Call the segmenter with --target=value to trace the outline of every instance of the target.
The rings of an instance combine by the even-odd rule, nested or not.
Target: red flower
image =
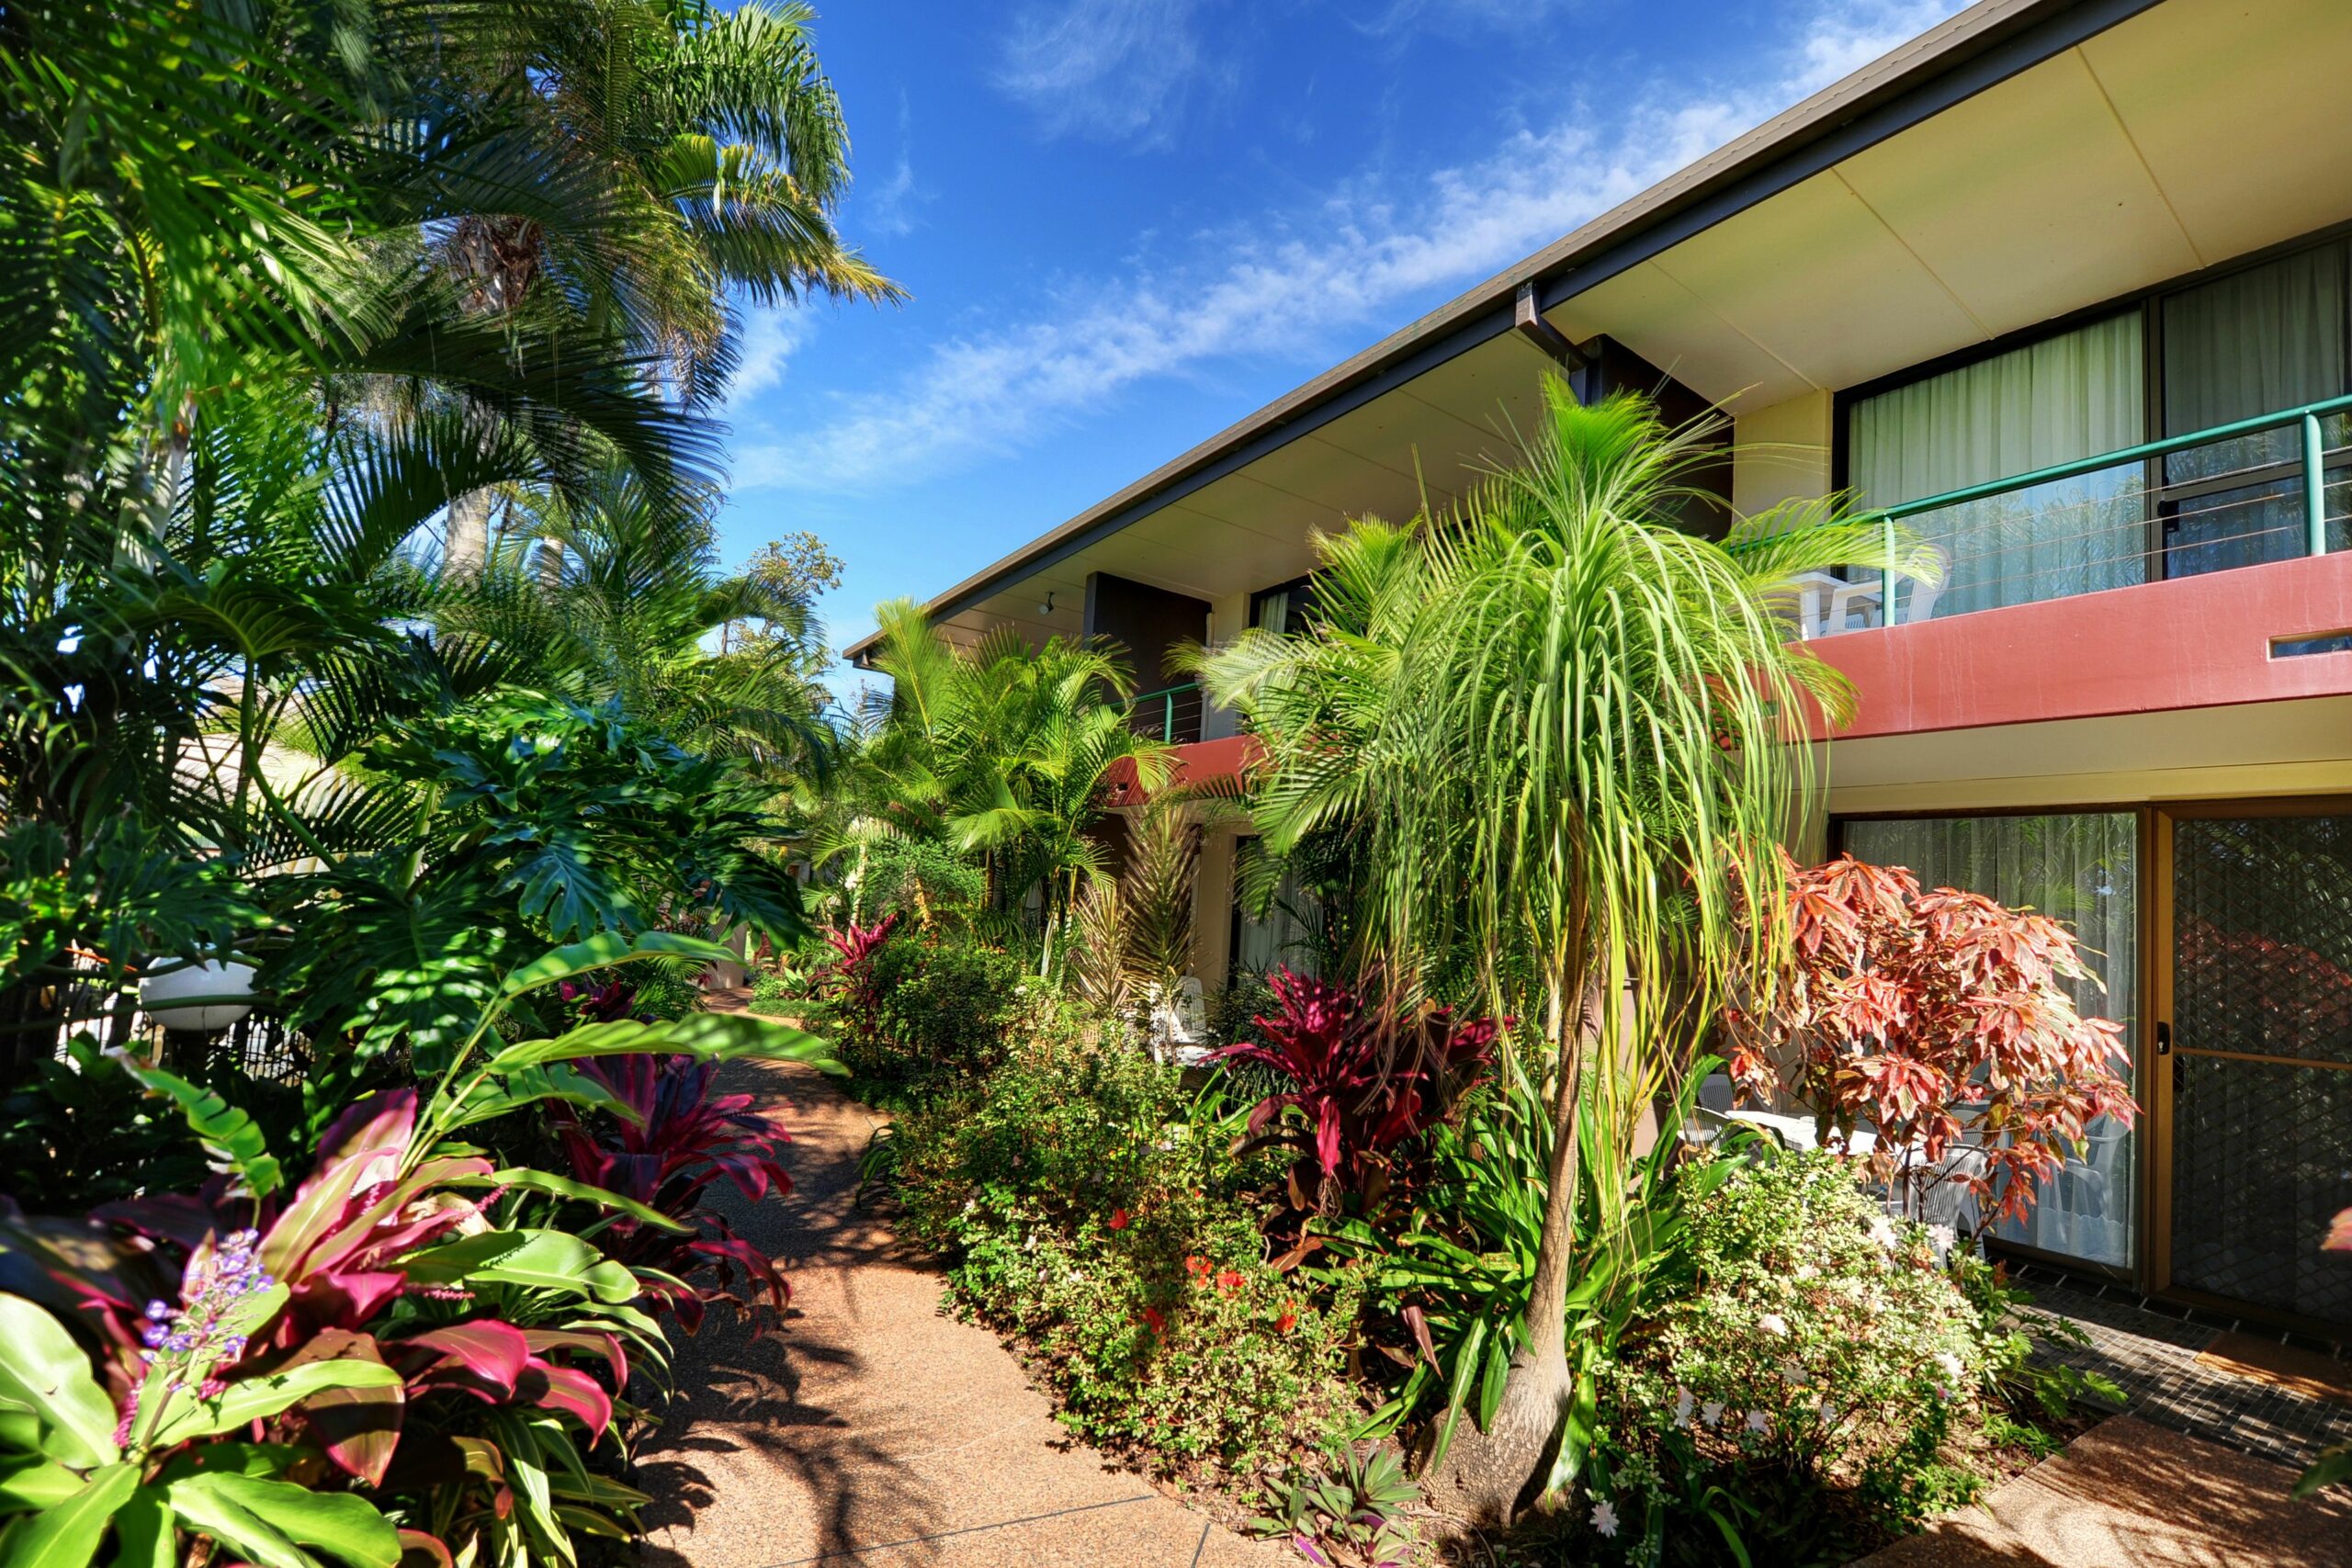
[[[1239,1288],[1244,1282],[1244,1276],[1238,1271],[1230,1269],[1218,1270],[1216,1279],[1216,1284],[1220,1291],[1229,1292]]]
[[[1210,1265],[1206,1259],[1197,1255],[1189,1255],[1184,1261],[1185,1269],[1197,1279],[1205,1278],[1210,1270]]]
[[[1109,1221],[1109,1227],[1114,1231],[1124,1230],[1129,1224],[1129,1216],[1127,1211],[1123,1207],[1115,1209]]]
[[[1275,1325],[1278,1333],[1288,1335],[1294,1328],[1297,1320],[1297,1313],[1294,1310],[1285,1310],[1276,1320]]]
[[[1158,1309],[1147,1306],[1143,1310],[1142,1316],[1148,1325],[1156,1336],[1164,1338],[1166,1332],[1165,1319]]]

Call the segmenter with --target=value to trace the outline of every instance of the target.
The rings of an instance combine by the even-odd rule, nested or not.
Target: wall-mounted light
[[[1049,591],[1044,601],[1037,607],[1039,615],[1049,616],[1053,614],[1055,593]]]

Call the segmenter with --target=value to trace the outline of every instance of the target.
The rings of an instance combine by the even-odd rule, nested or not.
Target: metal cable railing
[[[1126,705],[1129,727],[1135,733],[1172,744],[1191,744],[1202,739],[1204,708],[1202,689],[1195,683],[1187,683],[1141,694],[1129,700]]]
[[[1873,510],[1860,519],[1884,525],[1892,555],[1896,525],[1905,524],[1928,545],[1940,570],[1922,581],[1875,569],[1806,573],[1794,583],[1799,634],[1815,637],[1917,621],[2352,548],[2352,397],[2342,396]]]

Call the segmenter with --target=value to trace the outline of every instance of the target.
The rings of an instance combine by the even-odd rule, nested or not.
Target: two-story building
[[[1010,621],[1033,636],[1104,634],[1128,645],[1145,687],[1136,721],[1179,742],[1193,777],[1234,772],[1250,744],[1197,691],[1160,673],[1170,644],[1288,623],[1307,603],[1311,529],[1449,502],[1530,423],[1542,375],[1559,369],[1584,396],[1627,386],[1657,395],[1674,417],[1717,405],[1733,418],[1725,500],[1739,511],[1841,490],[1898,513],[1941,551],[1941,581],[1890,582],[1859,570],[1814,582],[1799,629],[1859,687],[1859,719],[1827,746],[1828,845],[2067,918],[2102,958],[2108,1013],[2127,1021],[2144,1117],[2135,1131],[2106,1127],[2008,1241],[2161,1293],[2340,1333],[2352,1325],[2352,1258],[2318,1249],[2328,1217],[2352,1202],[2352,5],[2343,0],[1985,0],[1287,395],[930,602],[934,623],[959,637]],[[1282,955],[1288,932],[1230,914],[1235,829],[1204,849],[1198,970],[1206,983]]]

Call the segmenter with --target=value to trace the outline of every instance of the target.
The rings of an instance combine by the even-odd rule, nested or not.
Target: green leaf
[[[143,1489],[132,1497],[114,1517],[118,1546],[109,1568],[179,1568],[175,1517],[161,1496],[153,1489]]]
[[[160,1448],[193,1438],[229,1432],[278,1414],[311,1396],[332,1390],[397,1386],[403,1381],[399,1371],[379,1362],[353,1359],[306,1362],[268,1376],[243,1379],[230,1384],[217,1400],[191,1399],[176,1407],[157,1426],[151,1446]]]
[[[172,1099],[209,1156],[233,1172],[240,1182],[236,1195],[264,1198],[283,1185],[283,1173],[278,1162],[268,1152],[264,1133],[245,1111],[231,1105],[214,1090],[196,1086],[161,1068],[148,1066],[127,1056],[117,1057],[124,1070],[151,1092]]]
[[[695,1228],[640,1201],[600,1187],[528,1168],[509,1168],[486,1175],[446,1180],[442,1185],[452,1188],[519,1189],[594,1204],[621,1213],[656,1228],[677,1233],[689,1233]]]
[[[413,1255],[403,1266],[411,1280],[416,1283],[479,1285],[496,1282],[531,1289],[563,1291],[604,1301],[627,1300],[636,1293],[635,1279],[620,1269],[629,1281],[622,1292],[601,1253],[585,1241],[566,1233],[540,1228],[488,1232],[463,1237]]]
[[[541,1067],[522,1067],[499,1078],[487,1078],[476,1083],[466,1096],[458,1116],[447,1123],[452,1129],[477,1124],[547,1100],[560,1100],[605,1113],[634,1125],[642,1125],[643,1114],[600,1081],[559,1061]]]
[[[118,1416],[111,1401],[92,1375],[89,1359],[47,1310],[24,1298],[0,1292],[0,1398],[31,1410],[42,1422],[41,1451],[75,1469],[89,1470],[113,1462],[119,1455],[113,1437]]]
[[[578,1058],[651,1053],[678,1053],[707,1060],[755,1059],[804,1061],[830,1073],[845,1074],[826,1041],[792,1026],[751,1014],[703,1012],[669,1021],[649,1023],[627,1020],[584,1025],[555,1039],[521,1042],[498,1052],[486,1066],[492,1074]]]
[[[658,957],[697,957],[710,963],[735,962],[739,956],[720,944],[673,933],[649,931],[633,937],[607,931],[550,952],[508,973],[501,989],[509,999],[578,975],[638,960]]]
[[[60,1463],[32,1455],[20,1455],[0,1461],[0,1513],[46,1508],[77,1493],[85,1483],[82,1477]]]
[[[305,1548],[314,1548],[355,1568],[393,1568],[401,1554],[397,1531],[372,1504],[355,1495],[316,1493],[297,1483],[232,1473],[202,1472],[171,1482],[165,1494],[170,1506],[193,1527],[216,1536],[262,1568],[311,1568],[314,1561]]]
[[[85,1568],[94,1558],[110,1519],[130,1501],[139,1485],[139,1468],[133,1464],[113,1463],[95,1471],[88,1483],[62,1503],[16,1522],[0,1540],[0,1561],[9,1568]]]

